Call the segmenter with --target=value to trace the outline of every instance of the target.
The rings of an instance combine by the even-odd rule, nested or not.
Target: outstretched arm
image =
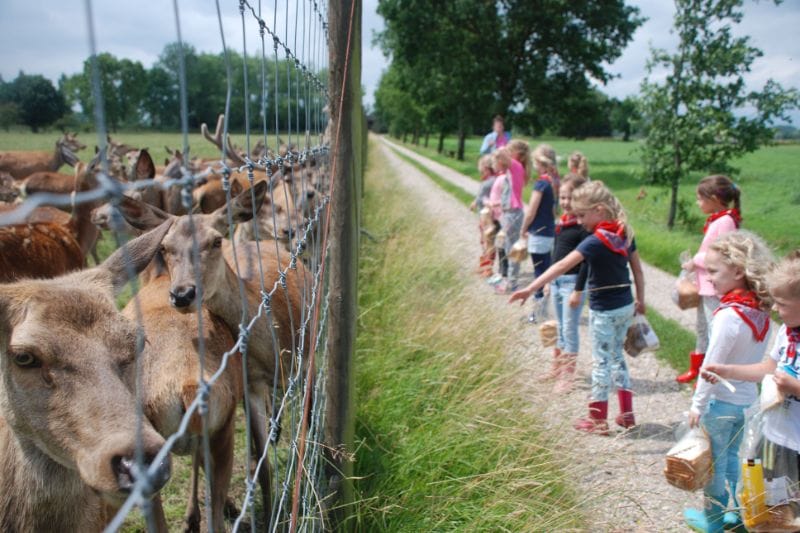
[[[636,290],[636,300],[635,311],[639,314],[644,314],[646,310],[645,301],[645,281],[641,261],[638,252],[636,250],[630,254],[630,263]]]
[[[530,295],[537,291],[558,277],[562,275],[583,261],[584,257],[580,252],[574,250],[565,257],[550,267],[530,284],[528,286],[513,293],[509,299],[509,303],[519,300],[521,306],[525,302]]]

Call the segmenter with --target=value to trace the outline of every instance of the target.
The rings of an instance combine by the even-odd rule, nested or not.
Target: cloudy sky
[[[20,70],[33,74],[40,73],[55,80],[63,73],[71,74],[80,71],[89,49],[85,0],[0,0],[0,74],[4,80],[14,79]],[[148,67],[156,61],[165,44],[177,40],[172,2],[164,0],[94,0],[92,4],[98,50],[137,60]],[[744,19],[737,32],[751,36],[753,44],[765,52],[746,79],[753,90],[759,88],[771,77],[786,87],[800,88],[800,41],[797,37],[800,24],[800,0],[786,0],[777,8],[771,1],[748,2]],[[669,0],[629,0],[630,4],[638,6],[648,20],[637,32],[622,56],[609,69],[618,76],[603,89],[606,93],[619,98],[635,93],[645,73],[644,69],[650,45],[670,49],[676,41],[670,31],[673,7]],[[179,4],[183,39],[202,51],[217,52],[222,49],[215,3],[209,0],[201,2],[181,0]],[[372,104],[374,91],[386,62],[381,51],[371,45],[373,32],[381,29],[383,20],[376,14],[377,0],[363,0],[363,59],[362,82],[367,92],[367,104]],[[309,1],[275,2],[262,0],[262,17],[285,41],[287,24],[286,7],[288,2],[289,45],[303,55],[302,20],[309,20]],[[227,45],[240,51],[243,47],[242,24],[236,0],[220,0]],[[249,13],[245,45],[250,53],[261,49],[257,27]],[[313,58],[313,48],[306,44],[305,55],[309,63]],[[306,27],[307,37],[312,36],[315,29],[310,23]],[[792,114],[795,125],[800,124],[800,111]],[[296,33],[294,27],[296,17],[301,20]],[[258,0],[249,1],[258,10]],[[307,12],[303,18],[303,6]]]

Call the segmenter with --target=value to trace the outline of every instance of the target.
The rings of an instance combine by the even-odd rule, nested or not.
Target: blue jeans
[[[536,279],[549,268],[552,262],[551,253],[539,254],[530,253],[533,266],[534,276]],[[535,299],[540,299],[544,298],[544,289],[539,289],[534,295]]]
[[[708,410],[700,419],[710,438],[713,463],[713,477],[704,489],[704,493],[706,502],[704,510],[708,525],[708,532],[723,532],[723,516],[728,505],[729,497],[726,487],[726,481],[734,498],[733,507],[738,506],[735,499],[736,487],[738,482],[740,469],[738,454],[743,435],[744,421],[744,411],[748,407],[712,399],[709,404]]]
[[[558,323],[557,347],[565,353],[577,354],[579,350],[579,325],[580,317],[586,298],[586,292],[581,292],[581,304],[576,308],[570,307],[568,301],[577,280],[577,274],[566,274],[555,279],[551,285],[551,294],[553,298],[555,315]]]
[[[607,401],[613,385],[616,389],[630,389],[630,378],[623,350],[624,341],[634,314],[634,304],[632,303],[613,310],[590,310],[590,329],[592,340],[593,369],[592,374],[592,400],[597,401]]]

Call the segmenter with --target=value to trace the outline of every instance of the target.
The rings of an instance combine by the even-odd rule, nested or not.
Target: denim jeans
[[[521,229],[524,218],[524,213],[522,209],[513,209],[503,213],[501,220],[501,224],[506,234],[504,249],[507,258],[512,247],[520,237]],[[520,263],[515,261],[509,261],[508,266],[508,279],[512,286],[517,284],[520,268]]]
[[[558,323],[557,347],[565,353],[577,354],[579,349],[579,325],[580,317],[586,298],[586,292],[582,291],[580,305],[576,308],[570,307],[568,301],[577,281],[578,274],[566,274],[555,279],[551,285],[551,294],[553,298],[555,315]]]
[[[590,310],[590,329],[592,341],[593,368],[592,373],[592,400],[597,401],[607,401],[613,387],[620,389],[630,389],[630,378],[623,350],[624,341],[634,314],[634,304],[632,303],[613,310]]]
[[[537,254],[531,253],[530,255],[533,265],[534,277],[537,278],[549,268],[552,262],[550,251],[542,254]],[[537,291],[534,295],[535,299],[541,299],[545,296],[543,288]]]
[[[713,477],[704,490],[706,501],[705,511],[709,532],[723,532],[723,516],[729,500],[726,481],[734,498],[733,507],[737,507],[735,499],[736,487],[738,482],[740,469],[738,454],[743,435],[744,421],[744,411],[748,407],[712,399],[709,404],[708,410],[700,419],[710,438],[713,463]]]

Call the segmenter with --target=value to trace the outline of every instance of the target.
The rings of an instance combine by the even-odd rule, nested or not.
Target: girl
[[[526,141],[520,140],[514,140],[509,142],[508,147],[508,151],[512,158],[521,164],[524,170],[524,184],[528,185],[532,171],[531,152],[530,146]]]
[[[581,176],[584,180],[589,181],[588,160],[581,152],[575,151],[570,156],[568,160],[568,167],[570,175]]]
[[[526,230],[528,237],[528,249],[533,265],[534,276],[538,277],[551,266],[551,252],[553,245],[555,233],[554,215],[555,211],[555,199],[552,175],[557,175],[555,168],[555,158],[551,159],[548,152],[540,145],[533,153],[533,164],[539,176],[533,188],[522,225]],[[538,320],[537,314],[544,310],[544,290],[541,289],[534,294],[535,302],[534,309],[529,318],[529,322],[534,323]]]
[[[724,234],[707,249],[704,261],[709,280],[721,302],[713,315],[705,367],[721,364],[732,366],[749,365],[759,362],[765,353],[770,321],[768,310],[771,303],[764,278],[772,265],[772,257],[767,247],[760,238],[749,232],[737,231]],[[696,427],[702,423],[710,436],[713,461],[713,476],[704,490],[704,510],[686,509],[683,514],[690,525],[707,532],[723,532],[725,509],[729,501],[726,482],[734,495],[739,475],[738,453],[743,433],[745,409],[756,400],[758,393],[755,383],[734,381],[735,391],[701,380],[694,391],[689,416],[689,426]]]
[[[702,212],[709,215],[703,230],[704,237],[698,251],[691,260],[681,266],[688,272],[696,272],[700,303],[697,308],[696,331],[696,344],[694,352],[689,354],[689,370],[675,378],[680,383],[689,383],[695,379],[702,364],[707,349],[709,336],[708,327],[712,314],[719,304],[719,299],[716,295],[705,267],[705,254],[709,247],[720,235],[736,230],[741,224],[740,203],[740,191],[729,178],[719,175],[713,175],[703,178],[699,183],[696,190],[697,204]]]
[[[525,171],[522,165],[511,157],[508,148],[504,147],[497,150],[494,154],[494,168],[501,175],[497,178],[502,184],[502,189],[500,203],[502,209],[501,226],[505,233],[504,248],[505,256],[507,257],[514,243],[519,239],[523,218],[522,190],[524,182]],[[495,286],[495,293],[504,294],[516,290],[520,266],[519,262],[511,261],[508,265],[508,273],[507,278]]]
[[[478,162],[478,168],[481,178],[481,183],[477,194],[470,207],[471,210],[482,210],[485,204],[488,207],[491,192],[495,177],[491,164],[493,160],[491,156],[487,155],[481,157]],[[482,222],[479,222],[480,240],[482,248],[482,253],[479,259],[479,265],[478,270],[479,274],[486,276],[491,275],[495,254],[495,249],[492,243],[485,238],[484,233],[487,229]]]
[[[584,286],[587,272],[586,264],[582,262],[580,266],[574,267],[555,279],[551,285],[555,313],[558,325],[556,346],[554,350],[551,370],[544,378],[558,380],[553,389],[555,393],[562,394],[572,390],[579,344],[579,322],[585,298]],[[559,203],[563,213],[555,229],[555,243],[552,260],[557,263],[575,249],[590,234],[578,222],[571,205],[571,196],[573,191],[585,183],[583,178],[571,175],[565,178],[560,187]],[[571,296],[576,290],[581,291],[577,306],[573,306],[568,303]]]
[[[513,294],[508,302],[519,300],[522,304],[535,291],[586,260],[589,266],[588,284],[593,363],[591,400],[589,404],[589,417],[577,420],[574,426],[577,430],[608,435],[607,413],[609,392],[613,384],[617,388],[620,412],[614,421],[625,429],[635,425],[629,374],[622,350],[626,333],[635,312],[645,313],[644,278],[639,257],[633,239],[633,233],[621,204],[601,181],[591,181],[573,190],[571,198],[572,208],[578,222],[592,233],[571,252],[552,266],[527,287]],[[636,302],[631,294],[628,267],[630,262],[636,288]]]

